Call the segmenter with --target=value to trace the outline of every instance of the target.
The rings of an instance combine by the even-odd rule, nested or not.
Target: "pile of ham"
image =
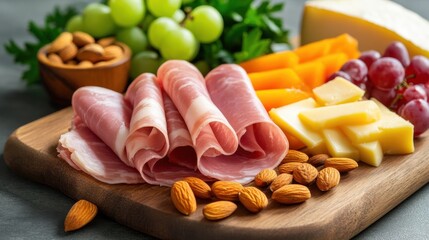
[[[250,182],[261,169],[277,167],[288,151],[288,142],[284,134],[271,120],[255,93],[245,71],[236,64],[224,64],[214,69],[204,78],[197,68],[185,61],[171,60],[166,62],[158,69],[157,76],[145,73],[136,78],[129,87],[124,95],[104,88],[92,86],[79,88],[74,94],[72,100],[74,114],[71,129],[60,137],[57,149],[60,157],[75,169],[80,170],[103,182],[111,184],[123,183],[132,184],[145,182],[156,185],[170,186],[176,181],[188,176],[194,176],[207,180],[229,180],[244,183]]]

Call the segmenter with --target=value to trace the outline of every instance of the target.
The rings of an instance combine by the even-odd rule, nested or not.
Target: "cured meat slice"
[[[129,131],[129,126],[132,110],[127,102],[124,101],[123,95],[112,90],[100,87],[90,86],[82,87],[75,91],[72,98],[72,105],[75,113],[90,130],[103,141],[106,145],[110,147],[117,156],[125,163],[130,166],[134,166],[126,157],[125,144]]]
[[[71,130],[65,134],[61,135],[57,149],[60,157],[66,161],[73,167],[78,170],[81,170],[98,180],[105,183],[114,184],[122,183],[131,184],[141,183],[144,182],[139,172],[134,168],[132,168],[123,163],[113,151],[84,124],[81,122],[79,117],[75,117],[73,121],[73,126]]]
[[[237,134],[239,141],[239,147],[235,155],[214,157],[204,156],[200,159],[199,168],[202,173],[209,176],[220,179],[233,180],[243,182],[249,182],[262,168],[273,168],[277,166],[287,153],[289,146],[287,139],[279,127],[272,122],[260,101],[258,99],[253,89],[250,81],[245,71],[237,65],[233,64],[224,64],[212,70],[206,77],[206,85],[209,93],[212,100],[224,115],[232,126]]]
[[[166,121],[161,90],[157,84],[155,75],[149,73],[145,73],[136,78],[129,87],[125,95],[125,100],[133,106],[133,110],[131,119],[129,135],[126,141],[126,145],[127,157],[137,169],[141,172],[143,177],[147,182],[155,184],[157,183],[152,173],[153,165],[160,159],[166,156],[169,146]],[[146,170],[143,168],[149,168]]]
[[[197,170],[197,157],[193,146],[191,137],[184,121],[171,99],[164,93],[163,95],[165,111],[166,115],[167,123],[168,136],[170,144],[170,150],[169,148],[168,158],[170,162],[179,165],[183,166],[190,169]]]
[[[180,60],[170,60],[161,65],[157,72],[158,80],[179,111],[185,122],[191,137],[194,148],[198,159],[202,156],[209,156],[214,157],[220,155],[229,155],[234,153],[238,146],[238,140],[234,130],[223,115],[211,100],[206,88],[204,78],[196,67],[188,62]]]

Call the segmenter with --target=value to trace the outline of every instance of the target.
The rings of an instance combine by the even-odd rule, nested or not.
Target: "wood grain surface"
[[[110,185],[102,183],[83,173],[74,169],[56,156],[56,146],[60,135],[68,130],[71,121],[72,111],[69,107],[19,128],[10,136],[5,146],[4,157],[7,165],[18,174],[37,182],[48,185],[77,200],[86,199],[96,204],[102,213],[121,224],[156,237],[166,239],[283,239],[287,238],[314,239],[348,239],[360,232],[385,214],[429,181],[429,138],[427,134],[415,140],[416,152],[408,155],[386,157],[380,167],[376,168],[363,164],[357,169],[341,177],[340,184],[331,191],[324,193],[311,186],[312,198],[302,204],[287,206],[270,201],[268,207],[258,214],[252,214],[241,206],[232,216],[224,220],[215,222],[205,220],[202,214],[202,208],[208,201],[198,200],[198,210],[190,216],[183,216],[173,206],[169,197],[169,188],[145,184],[135,185]]]

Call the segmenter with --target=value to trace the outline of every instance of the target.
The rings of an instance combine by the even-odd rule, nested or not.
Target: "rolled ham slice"
[[[73,126],[71,130],[65,134],[61,135],[57,149],[60,157],[69,163],[69,165],[77,170],[81,170],[98,180],[105,183],[112,184],[117,184],[122,183],[131,184],[144,183],[143,179],[138,171],[134,168],[128,166],[99,138],[84,124],[82,122],[79,117],[75,117],[73,121]]]
[[[164,92],[163,96],[164,100],[164,104],[167,122],[168,137],[170,144],[170,148],[168,154],[168,158],[171,163],[186,167],[190,169],[197,170],[197,158],[195,150],[193,146],[191,137],[184,121],[171,99]]]
[[[157,84],[155,75],[149,73],[145,73],[136,78],[129,87],[125,95],[125,100],[130,103],[133,109],[132,114],[129,134],[126,141],[126,146],[127,156],[129,160],[141,173],[145,181],[152,184],[158,184],[153,173],[153,167],[158,161],[166,156],[169,149],[169,145],[166,120],[161,90]]]
[[[202,156],[208,156],[213,157],[221,155],[231,155],[236,151],[238,144],[238,140],[234,130],[223,115],[211,100],[206,88],[204,78],[197,68],[188,62],[180,60],[170,60],[161,65],[157,72],[158,80],[165,91],[169,96],[183,118],[189,131],[198,160]]]
[[[132,110],[129,104],[124,99],[122,94],[105,88],[93,86],[88,86],[86,87],[82,87],[75,91],[72,98],[72,104],[74,112],[91,131],[103,141],[106,145],[110,147],[117,156],[126,164],[130,166],[134,164],[128,160],[126,153],[125,144],[129,131],[129,126]]]
[[[240,66],[233,64],[224,64],[212,70],[205,78],[208,91],[212,100],[217,107],[223,114],[234,129],[239,139],[239,147],[234,155],[212,157],[203,155],[199,162],[199,170],[204,174],[219,179],[239,181],[243,183],[250,182],[259,171],[265,168],[274,168],[280,163],[287,153],[289,146],[287,139],[279,127],[272,122],[263,106],[257,97],[253,89],[250,81],[246,73]]]

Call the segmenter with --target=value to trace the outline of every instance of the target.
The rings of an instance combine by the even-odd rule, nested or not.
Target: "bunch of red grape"
[[[414,136],[422,135],[429,127],[429,59],[421,55],[415,56],[411,59],[405,46],[400,42],[393,42],[387,47],[382,56],[379,52],[372,50],[362,52],[360,58],[350,60],[343,65],[339,71],[330,76],[328,81],[338,76],[345,78],[366,91],[366,98],[375,98],[405,119],[411,122],[414,126]]]

